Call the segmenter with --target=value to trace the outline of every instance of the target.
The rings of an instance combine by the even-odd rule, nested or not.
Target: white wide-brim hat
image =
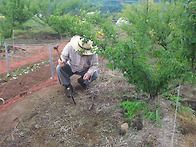
[[[84,38],[78,35],[76,35],[72,37],[70,41],[71,44],[73,48],[77,51],[81,51],[83,55],[93,55],[97,49],[97,47],[93,47],[92,44],[93,46],[93,41],[89,40],[87,43],[83,43]]]

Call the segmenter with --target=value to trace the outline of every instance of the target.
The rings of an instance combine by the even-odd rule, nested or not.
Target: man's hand
[[[65,66],[65,62],[60,60],[59,58],[58,63],[60,67],[64,67]]]
[[[90,78],[90,74],[87,72],[83,77],[84,80],[88,80]]]

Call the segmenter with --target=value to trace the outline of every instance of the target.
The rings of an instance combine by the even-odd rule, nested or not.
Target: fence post
[[[9,64],[8,55],[7,43],[5,41],[5,53],[6,57],[7,69],[7,73],[10,74]]]
[[[54,74],[53,69],[52,58],[50,45],[48,45],[49,54],[50,66],[51,67],[52,79],[54,79]]]

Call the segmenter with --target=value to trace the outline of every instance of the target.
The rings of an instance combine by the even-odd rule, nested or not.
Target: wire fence
[[[49,45],[29,46],[22,47],[18,46],[7,46],[7,55],[6,52],[6,48],[1,48],[0,57],[0,113],[5,110],[12,104],[21,99],[25,96],[35,91],[48,86],[53,85],[58,83],[56,74],[55,69],[57,65],[58,55],[57,57],[57,52],[53,49],[54,45],[47,44]],[[59,51],[60,53],[68,41],[59,44]]]

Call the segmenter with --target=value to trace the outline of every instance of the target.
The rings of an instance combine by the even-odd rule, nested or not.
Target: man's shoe
[[[83,89],[88,90],[89,88],[87,87],[89,86],[84,83],[85,82],[81,76],[79,79],[78,77],[78,82],[82,87]]]
[[[70,84],[66,86],[65,87],[65,94],[69,99],[71,97],[73,92],[73,88],[71,84]]]

